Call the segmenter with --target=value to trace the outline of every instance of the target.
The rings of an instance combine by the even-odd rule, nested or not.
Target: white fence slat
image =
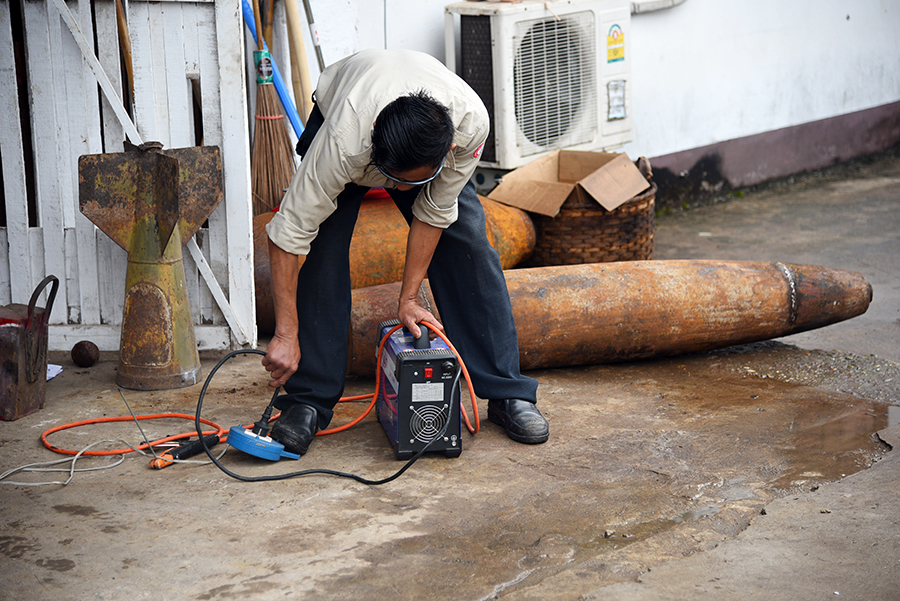
[[[200,301],[201,309],[200,322],[219,325],[226,323],[223,312],[219,310],[219,305],[208,285],[202,285],[200,291]],[[198,264],[199,271],[204,277],[204,281],[207,277],[215,279],[216,277],[210,266],[210,262],[209,240],[210,236],[208,228],[201,228],[194,237],[204,258],[204,263]],[[223,293],[221,299],[225,306],[228,306],[227,298],[219,286],[219,292]],[[208,273],[204,274],[204,268],[208,269]],[[235,321],[234,325],[239,329],[239,325]]]
[[[11,287],[9,264],[6,255],[8,248],[8,237],[7,228],[3,227],[0,230],[0,307],[12,303],[10,291]]]
[[[82,340],[90,340],[96,344],[101,351],[119,351],[121,332],[119,326],[70,324],[55,326],[49,329],[48,343],[50,349],[61,350],[69,350],[78,342]],[[195,336],[198,348],[203,349],[223,349],[230,347],[229,326],[195,326]]]
[[[59,88],[65,91],[62,95],[57,95],[56,108],[58,122],[57,127],[57,140],[59,161],[58,172],[60,187],[60,208],[63,228],[74,227],[73,193],[77,192],[77,177],[73,177],[74,168],[77,167],[77,156],[84,148],[87,141],[82,139],[87,125],[83,122],[90,117],[86,113],[86,92],[83,78],[84,64],[79,47],[73,36],[68,33],[66,27],[63,23],[60,27],[58,46],[54,49],[53,62],[59,66],[58,76]],[[67,5],[86,37],[93,37],[89,24],[81,24],[77,1],[70,1]],[[49,18],[61,22],[52,6],[48,13]],[[71,300],[77,302],[74,294]]]
[[[221,289],[217,287],[211,290],[225,309],[225,316],[233,332],[233,334],[238,343],[242,345],[249,341],[249,337],[230,306]],[[195,240],[191,240],[187,246],[191,256],[198,268],[205,273],[206,278],[211,277],[211,271],[202,254]]]
[[[31,274],[30,279],[35,283],[31,290],[28,291],[28,295],[24,298],[23,303],[28,303],[34,289],[46,275],[44,264],[44,238],[41,228],[29,228],[28,231],[27,243],[30,262],[29,266]],[[57,305],[59,296],[57,295],[54,305],[54,310]],[[64,284],[61,280],[60,287]],[[55,313],[55,309],[51,314]]]
[[[164,148],[172,148],[168,125],[170,117],[166,71],[166,61],[165,52],[159,50],[165,49],[165,25],[162,12],[164,4],[160,3],[151,3],[149,7],[148,22],[151,47],[155,50],[151,55],[150,65],[151,67],[150,74],[153,84],[153,94],[145,98],[135,98],[136,105],[139,101],[152,101],[150,109],[154,114],[154,119],[156,127],[156,138],[149,138],[145,137],[145,141],[155,140],[161,142]]]
[[[19,108],[16,94],[10,92],[17,89],[15,63],[9,7],[5,2],[0,9],[0,90],[9,91],[0,94],[0,170],[2,170],[7,224],[0,255],[0,268],[5,274],[6,285],[0,286],[0,305],[14,302],[27,303],[32,291],[28,237],[28,217],[24,157]]]
[[[199,299],[200,277],[199,271],[191,255],[186,247],[182,248],[183,260],[183,264],[185,275],[185,284],[188,294],[188,301],[194,322],[196,324],[200,315],[200,303]]]
[[[60,278],[60,284],[50,319],[53,324],[64,323],[68,306],[65,282],[65,263],[62,213],[60,200],[61,192],[59,167],[60,161],[58,135],[61,125],[57,114],[58,98],[65,100],[64,78],[62,72],[64,64],[53,59],[61,50],[61,27],[60,18],[56,11],[43,2],[27,2],[23,4],[26,30],[26,53],[30,90],[30,103],[33,127],[32,136],[34,152],[34,163],[40,230],[42,237],[41,252],[42,264],[36,264],[36,255],[32,254],[32,282],[39,282],[44,276],[52,274]]]
[[[94,8],[96,20],[97,56],[100,63],[107,75],[121,103],[120,51],[116,15],[116,5],[115,0],[94,0]],[[103,153],[123,152],[124,130],[115,115],[114,110],[104,94],[100,101],[103,129]]]
[[[122,323],[127,262],[127,253],[98,228],[94,228],[94,234],[96,242],[98,268],[103,277],[99,292],[101,312],[100,319],[97,323],[118,326]]]
[[[108,77],[93,53],[93,46],[86,38],[63,0],[49,0],[53,3],[79,47],[83,57],[88,60],[89,65],[98,83],[108,97],[113,98],[117,96]],[[135,143],[139,143],[139,136],[134,128],[130,118],[122,107],[116,107],[116,114],[129,136],[134,138]]]
[[[205,145],[218,146],[223,153],[221,105],[216,31],[212,28],[203,28],[198,31],[198,59],[203,139]],[[218,282],[223,283],[224,291],[230,294],[228,284],[228,237],[225,201],[210,215],[208,234],[202,247],[208,259],[212,273]],[[215,22],[215,7],[211,5],[197,5],[197,18],[207,22]]]
[[[246,110],[247,93],[243,57],[244,46],[235,42],[242,38],[243,23],[240,17],[241,13],[240,0],[216,0],[217,53],[219,65],[220,94],[222,127],[222,155],[225,190],[225,204],[228,239],[229,275],[227,288],[231,305],[245,332],[249,332],[250,344],[255,346],[257,342],[253,263],[253,244],[250,173],[248,116]]]
[[[69,106],[71,111],[69,115],[70,129],[78,133],[73,140],[73,154],[67,159],[71,167],[71,196],[67,196],[68,204],[67,214],[71,212],[75,226],[74,230],[76,246],[73,253],[67,255],[69,265],[76,264],[73,270],[78,276],[68,288],[71,292],[69,297],[70,307],[69,321],[76,323],[98,323],[100,318],[99,297],[99,274],[97,268],[95,239],[92,231],[93,225],[80,211],[78,175],[78,158],[83,155],[99,153],[103,151],[100,129],[99,97],[95,77],[87,61],[77,49],[72,49],[74,59],[70,77],[78,88],[78,97],[84,102],[76,102],[75,90],[71,90]],[[92,10],[88,0],[78,0],[78,22],[83,33],[93,38]],[[78,318],[74,319],[74,311],[78,312]]]
[[[78,303],[79,277],[77,261],[73,260],[69,260],[65,262],[65,287],[69,292],[69,299],[71,303],[67,309],[66,315],[68,323],[82,323],[81,305]],[[65,256],[70,258],[78,256],[77,242],[77,235],[74,228],[64,228],[64,240]],[[64,284],[60,275],[60,287]]]
[[[132,61],[134,84],[133,115],[135,124],[143,141],[160,141],[160,136],[157,130],[156,113],[153,107],[155,101],[152,62],[153,49],[150,31],[150,4],[146,2],[129,2],[127,22],[132,49]]]
[[[189,102],[191,92],[189,82],[186,76],[186,71],[183,10],[187,7],[179,4],[161,3],[160,8],[164,49],[162,53],[165,65],[164,72],[166,83],[168,118],[169,148],[191,147],[195,145],[191,120],[192,112]]]
[[[205,145],[205,139],[196,139],[195,130],[198,125],[195,121],[194,106],[194,86],[200,87],[200,40],[202,32],[212,31],[212,27],[197,28],[189,25],[195,23],[213,23],[213,15],[212,6],[203,7],[195,3],[181,3],[183,25],[182,31],[183,41],[184,74],[188,88],[188,97],[187,114],[189,118],[189,129],[191,145]],[[198,296],[200,311],[198,318],[199,323],[220,325],[226,323],[208,285],[199,282]],[[208,228],[201,228],[195,236],[208,261]],[[207,17],[204,21],[203,14]]]

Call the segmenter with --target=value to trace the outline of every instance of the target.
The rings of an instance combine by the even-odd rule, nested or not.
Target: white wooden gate
[[[121,102],[123,84],[115,0],[22,0],[21,8],[24,35],[13,35],[13,0],[0,0],[0,161],[6,222],[0,221],[0,304],[27,303],[34,287],[47,274],[57,275],[61,283],[51,317],[50,348],[68,351],[77,340],[91,339],[103,350],[118,350],[124,292],[126,254],[79,212],[77,160],[80,155],[121,152],[126,135],[131,142],[160,141],[166,149],[213,144],[221,149],[225,193],[223,202],[185,249],[185,271],[199,349],[221,349],[256,343],[247,98],[240,0],[130,0],[124,4],[133,60],[134,93],[130,119]],[[26,72],[31,134],[25,141],[17,96],[14,40],[21,40],[19,55]],[[27,157],[24,142],[31,142],[31,157]]]

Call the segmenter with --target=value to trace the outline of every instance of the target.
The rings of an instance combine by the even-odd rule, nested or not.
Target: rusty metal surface
[[[367,198],[362,204],[350,247],[351,287],[355,289],[401,281],[404,267],[408,226],[390,198]],[[479,196],[485,212],[488,240],[499,254],[502,267],[507,270],[518,264],[532,252],[536,238],[535,229],[530,217],[525,212]],[[275,213],[266,213],[253,217],[254,245],[254,267],[256,290],[257,326],[260,334],[274,333],[274,309],[271,290],[271,275],[268,257],[268,241],[264,228]]]
[[[124,153],[82,156],[79,160],[79,188],[81,211],[129,254],[117,383],[125,388],[152,390],[183,387],[195,384],[201,371],[186,289],[182,246],[201,226],[222,200],[223,194],[220,152],[216,146],[162,150],[160,143],[151,142]]]
[[[642,261],[510,270],[505,273],[518,332],[521,368],[527,369],[600,364],[695,352],[780,337],[849,319],[866,311],[871,298],[871,285],[858,273],[815,266],[743,261]],[[371,334],[380,320],[394,313],[398,291],[396,284],[355,290],[350,374],[372,375],[375,371]]]
[[[503,269],[511,269],[518,265],[534,251],[536,240],[536,229],[530,216],[525,211],[496,202],[485,197],[479,196],[486,216],[487,236],[491,244],[498,253],[500,257]]]
[[[9,421],[18,419],[42,409],[45,401],[48,342],[48,321],[59,285],[57,277],[51,275],[46,277],[35,289],[28,305],[16,304],[0,307],[0,419]],[[37,301],[45,288],[52,284],[45,307],[37,307]]]

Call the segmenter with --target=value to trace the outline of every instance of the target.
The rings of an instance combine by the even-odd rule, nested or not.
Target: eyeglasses
[[[441,163],[434,174],[426,179],[418,181],[408,181],[393,176],[389,174],[379,165],[375,165],[380,173],[387,178],[397,183],[414,186],[423,185],[433,180],[438,177],[442,170],[446,159],[442,159]]]

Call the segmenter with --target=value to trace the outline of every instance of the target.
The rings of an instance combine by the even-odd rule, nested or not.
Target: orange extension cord
[[[91,424],[140,420],[173,418],[194,420],[196,416],[180,413],[164,413],[151,415],[108,417],[83,420],[50,428],[41,434],[40,438],[45,447],[54,452],[66,455],[78,455],[79,451],[59,448],[49,442],[48,437],[55,432]],[[460,402],[461,413],[468,430],[474,435],[481,429],[476,398],[467,369],[459,354],[447,338],[431,324],[423,323],[443,340],[450,350],[456,355],[468,386],[476,425],[473,428],[464,405]],[[375,393],[348,397],[341,397],[340,402],[356,401],[371,398],[371,402],[361,415],[346,424],[318,432],[317,436],[331,434],[347,430],[365,419],[374,407],[380,390],[381,381],[380,372],[376,376]],[[134,447],[139,450],[143,450],[177,440],[192,437],[198,433],[194,431],[170,436]],[[227,442],[227,431],[215,422],[200,418],[200,422],[216,430],[201,432],[204,436],[217,433],[221,442]],[[136,449],[128,448],[100,451],[86,451],[80,454],[87,456],[101,456],[118,455],[132,452]],[[384,344],[391,335],[403,326],[397,324],[382,339],[378,349],[377,362],[379,366]],[[275,420],[281,414],[276,414],[271,420]],[[252,424],[245,426],[250,429]]]

